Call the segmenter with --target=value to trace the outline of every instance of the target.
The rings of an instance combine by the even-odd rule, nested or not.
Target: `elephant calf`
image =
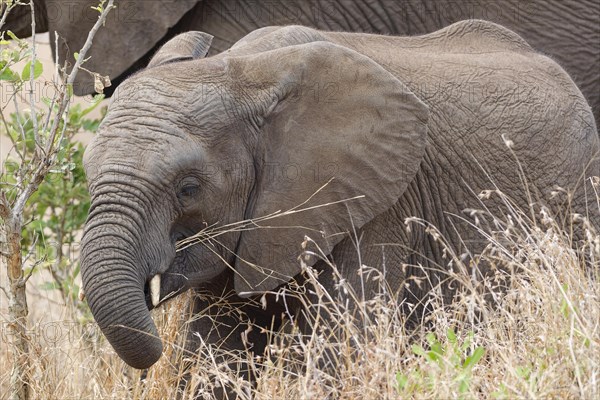
[[[155,56],[149,67],[126,80],[117,90],[97,136],[87,150],[84,160],[92,202],[84,235],[81,257],[83,285],[94,317],[119,356],[132,367],[148,368],[158,360],[163,349],[149,310],[164,300],[191,288],[206,294],[195,306],[212,318],[199,318],[195,328],[210,344],[224,339],[226,348],[244,348],[239,333],[227,331],[239,324],[234,315],[211,314],[210,297],[225,294],[256,323],[266,322],[280,311],[274,298],[269,298],[265,311],[252,300],[300,276],[303,239],[307,236],[335,263],[345,281],[359,288],[358,262],[381,269],[385,253],[386,280],[404,298],[404,278],[421,270],[401,267],[420,264],[426,272],[446,263],[441,246],[421,229],[406,229],[405,219],[417,216],[435,225],[457,254],[481,252],[485,243],[461,216],[466,208],[478,206],[477,194],[486,189],[499,189],[525,210],[533,199],[540,204],[552,204],[550,192],[558,186],[572,191],[570,211],[588,215],[598,225],[598,206],[587,207],[590,176],[599,176],[599,141],[591,109],[567,74],[552,60],[539,54],[515,33],[489,22],[468,19],[425,36],[403,37],[324,32],[300,26],[262,28],[249,34],[224,53],[205,58],[211,37],[192,31],[172,39]],[[319,278],[325,288],[335,291],[335,281],[329,264],[314,257],[306,262],[322,272]],[[201,243],[176,252],[176,243],[201,231],[205,233]],[[492,197],[485,205],[492,211],[502,210],[502,202]],[[427,279],[435,285],[445,277],[432,271]],[[375,288],[365,281],[364,296],[372,296]],[[411,290],[411,296],[424,296],[427,288]],[[520,172],[527,176],[527,191]]]

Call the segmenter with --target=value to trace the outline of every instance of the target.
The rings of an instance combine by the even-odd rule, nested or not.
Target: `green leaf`
[[[412,345],[412,347],[411,348],[414,354],[420,356],[426,356],[426,352],[425,351],[421,346],[417,345]]]
[[[78,61],[79,57],[79,53],[78,52],[74,52],[74,53],[73,55],[75,60]]]
[[[473,367],[483,356],[485,352],[484,348],[482,347],[477,347],[471,356],[467,357],[463,365],[464,370],[465,369],[469,369]]]
[[[431,347],[431,353],[435,353],[436,355],[443,356],[445,352],[443,347],[440,342],[435,342]]]
[[[18,62],[22,60],[25,57],[17,48],[10,53],[10,57],[13,62]]]
[[[437,342],[437,338],[435,334],[430,332],[431,333],[427,333],[426,338],[427,341],[429,345],[432,345]]]
[[[474,334],[471,330],[467,335],[467,337],[463,343],[461,347],[461,349],[464,353],[465,352],[469,349],[474,338]]]
[[[0,61],[0,80],[11,81],[18,81],[20,76],[13,71],[7,66],[5,61]]]
[[[459,393],[461,394],[465,394],[469,389],[469,382],[468,378],[464,377],[465,378],[460,379],[459,384]]]
[[[436,362],[441,361],[441,359],[440,354],[435,352],[436,351],[431,351],[427,353],[426,357],[428,361]]]
[[[100,120],[92,120],[86,119],[82,121],[82,128],[87,131],[94,133],[96,132],[101,122]]]
[[[8,30],[7,29],[6,34],[12,39],[17,41],[21,41],[20,40],[12,31]]]
[[[28,61],[22,71],[21,76],[22,80],[26,81],[30,79],[31,67],[31,61]],[[34,77],[32,78],[37,79],[43,72],[43,66],[41,62],[40,61],[36,59],[35,61],[34,68]]]
[[[450,343],[454,344],[457,342],[457,338],[456,334],[452,328],[449,328],[447,332],[447,337]]]
[[[397,371],[396,376],[397,390],[398,392],[402,391],[407,387],[408,381],[408,376],[403,374]]]

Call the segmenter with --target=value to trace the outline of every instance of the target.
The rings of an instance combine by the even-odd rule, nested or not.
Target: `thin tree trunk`
[[[21,215],[10,215],[6,220],[5,228],[6,232],[7,252],[5,256],[9,281],[8,295],[9,301],[8,309],[9,313],[8,336],[13,360],[13,365],[11,374],[9,398],[13,400],[27,400],[29,392],[29,372],[30,368],[27,331],[27,319],[28,311],[26,293],[26,281],[23,274],[21,244]]]

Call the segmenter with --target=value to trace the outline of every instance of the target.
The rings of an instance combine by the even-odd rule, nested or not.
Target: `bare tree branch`
[[[39,133],[36,108],[35,99],[35,67],[37,58],[36,49],[36,34],[35,11],[34,1],[30,1],[31,19],[32,20],[31,25],[32,53],[30,63],[30,73],[29,82],[30,86],[29,90],[30,104],[30,110],[33,127],[34,138],[36,149],[33,158],[33,163],[40,157],[39,153],[42,149],[39,139]]]
[[[6,19],[12,9],[17,6],[21,4],[20,3],[19,1],[15,1],[15,2],[9,5],[3,10],[1,19],[0,20],[0,31],[4,25],[6,21]]]
[[[57,153],[56,138],[59,124],[70,104],[71,96],[71,87],[77,75],[79,68],[85,59],[85,57],[91,46],[96,33],[105,22],[108,14],[114,6],[114,0],[108,0],[108,4],[103,10],[89,34],[76,62],[72,70],[66,80],[66,90],[62,90],[59,97],[60,105],[52,126],[44,154],[40,161],[36,170],[32,175],[32,178],[18,197],[13,207],[13,211],[14,215],[21,215],[25,205],[30,196],[36,191],[54,161],[54,157]]]

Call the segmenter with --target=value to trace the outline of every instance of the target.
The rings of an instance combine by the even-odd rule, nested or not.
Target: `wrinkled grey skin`
[[[204,31],[215,37],[210,56],[224,51],[249,32],[264,26],[298,24],[330,31],[362,32],[401,35],[415,35],[429,33],[461,20],[477,18],[496,22],[518,33],[535,49],[553,58],[569,73],[593,108],[597,126],[600,120],[600,3],[596,0],[479,0],[460,1],[450,0],[302,0],[272,0],[244,2],[240,0],[190,0],[164,1],[120,0],[118,9],[113,11],[104,29],[99,32],[90,53],[91,59],[85,66],[89,69],[111,77],[114,87],[106,89],[108,94],[129,75],[145,66],[160,46],[179,33],[194,30]],[[59,50],[60,60],[80,49],[98,14],[90,9],[98,0],[77,0],[66,2],[59,0],[35,0],[38,32],[57,31],[64,40]],[[28,17],[29,7],[18,7],[5,26],[21,36],[29,36],[30,29]],[[94,92],[93,79],[87,74],[79,74],[73,90],[80,95]]]
[[[425,282],[440,283],[447,262],[438,243],[415,225],[407,231],[405,218],[420,217],[437,226],[457,255],[481,251],[486,242],[468,224],[468,208],[482,208],[475,194],[498,187],[524,210],[532,200],[563,214],[567,211],[563,198],[550,198],[557,185],[574,191],[569,211],[587,215],[598,228],[598,206],[585,195],[593,192],[587,177],[600,175],[599,141],[591,110],[572,80],[555,62],[531,49],[518,35],[495,24],[476,20],[461,22],[425,36],[405,37],[323,32],[303,27],[270,27],[253,32],[223,54],[199,59],[205,52],[209,40],[205,34],[189,33],[177,37],[158,53],[151,67],[126,80],[112,98],[108,113],[84,158],[92,203],[83,239],[81,261],[83,284],[93,316],[120,357],[134,368],[148,368],[161,357],[162,345],[149,311],[148,281],[161,273],[160,302],[191,287],[203,295],[195,305],[200,316],[193,327],[207,343],[243,350],[241,321],[238,313],[220,313],[212,306],[215,296],[228,296],[231,306],[246,312],[253,323],[267,325],[282,314],[282,300],[267,296],[266,310],[260,307],[260,294],[283,286],[300,272],[301,243],[307,234],[337,265],[343,277],[362,294],[353,229],[357,229],[362,264],[381,269],[385,255],[386,278],[391,288],[412,303],[426,295],[427,285],[405,289],[404,278],[428,271]],[[174,242],[208,227],[212,229],[299,206],[310,210],[258,223],[252,230],[230,230],[176,254]],[[320,281],[329,292],[336,289],[329,265],[312,257],[306,262],[321,272]],[[484,203],[496,216],[505,211],[498,195]],[[265,347],[256,327],[249,338],[258,354]],[[376,282],[365,282],[365,298],[374,296]],[[520,168],[529,179],[527,193],[520,177]],[[301,307],[289,302],[287,313],[296,314]],[[403,269],[403,263],[425,267]],[[334,203],[362,195],[356,200]]]

